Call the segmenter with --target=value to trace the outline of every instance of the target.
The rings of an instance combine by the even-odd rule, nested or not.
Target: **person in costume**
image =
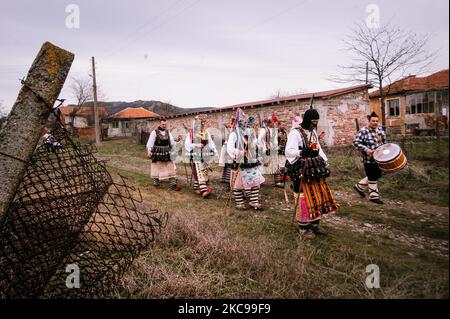
[[[207,114],[202,114],[195,117],[193,128],[188,133],[185,140],[185,148],[188,154],[194,180],[194,192],[200,195],[204,198],[208,197],[212,193],[212,188],[208,187],[209,180],[208,176],[210,171],[209,162],[218,154],[213,140],[206,128],[207,120]]]
[[[229,188],[230,184],[231,168],[231,163],[230,158],[227,151],[227,143],[229,135],[234,125],[234,118],[232,118],[230,124],[231,125],[225,125],[224,143],[223,143],[219,159],[219,166],[224,168],[223,169],[221,180],[221,182],[226,184]]]
[[[258,139],[258,144],[261,145],[263,158],[263,165],[261,165],[261,170],[262,174],[272,175],[275,176],[278,172],[278,161],[276,141],[274,131],[275,120],[273,115],[272,118],[267,118],[263,119],[261,128],[259,128]]]
[[[355,138],[353,143],[355,147],[361,154],[366,176],[353,186],[358,194],[362,197],[366,196],[365,191],[369,190],[369,198],[371,202],[378,204],[383,204],[383,202],[380,198],[377,181],[382,176],[382,172],[378,165],[375,161],[373,157],[374,150],[386,142],[386,134],[382,127],[378,126],[379,119],[378,115],[373,111],[368,117],[368,126],[360,129]]]
[[[58,140],[52,133],[51,130],[47,130],[45,134],[43,135],[44,143],[45,146],[48,152],[49,151],[56,152],[57,150],[62,148],[63,147],[61,143]]]
[[[278,121],[277,140],[278,153],[277,162],[278,168],[277,166],[277,171],[274,176],[275,186],[280,187],[284,187],[284,182],[286,177],[285,172],[285,165],[286,161],[285,152],[288,134],[285,125],[284,121]]]
[[[316,131],[319,119],[319,114],[316,110],[311,108],[306,111],[300,124],[299,117],[295,117],[293,123],[293,127],[288,135],[285,152],[287,160],[286,167],[288,175],[292,182],[292,186],[294,193],[294,213],[295,219],[299,225],[300,232],[303,239],[314,239],[318,235],[326,234],[319,226],[321,218],[325,214],[334,213],[338,206],[326,182],[326,178],[330,173],[327,163],[328,159],[320,145],[319,141],[319,137]]]
[[[258,155],[258,149],[261,148],[256,137],[256,132],[253,127],[256,121],[256,116],[251,116],[247,117],[239,107],[236,114],[236,119],[234,129],[230,134],[227,143],[227,151],[232,161],[232,169],[230,185],[235,200],[236,208],[242,210],[247,208],[245,199],[248,199],[248,203],[251,208],[255,210],[261,210],[262,206],[259,201],[260,190],[260,186],[265,180],[259,168],[261,159]]]
[[[177,191],[181,190],[181,186],[177,183],[175,163],[171,160],[171,155],[175,148],[176,144],[171,133],[167,128],[167,124],[166,120],[161,120],[159,126],[151,132],[146,147],[147,151],[147,155],[151,160],[151,177],[153,182],[153,186],[157,189],[161,189],[160,182],[164,180],[169,180],[171,190]]]

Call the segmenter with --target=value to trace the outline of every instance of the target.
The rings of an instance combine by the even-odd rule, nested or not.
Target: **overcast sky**
[[[319,0],[175,0],[63,1],[59,0],[21,1],[0,2],[0,101],[8,110],[15,101],[20,87],[18,79],[25,75],[43,42],[49,41],[76,54],[75,59],[61,97],[74,101],[69,87],[71,76],[87,77],[90,71],[90,57],[96,56],[98,83],[108,101],[160,100],[184,107],[223,106],[269,98],[279,89],[283,92],[296,93],[300,91],[310,92],[343,87],[326,79],[337,72],[337,65],[347,62],[349,58],[343,50],[342,40],[356,22],[367,20],[367,5],[376,4],[380,11],[381,23],[389,22],[404,29],[431,35],[430,51],[440,50],[430,71],[436,71],[448,68],[449,52],[449,0],[416,0],[374,1],[348,0],[343,1]],[[68,28],[65,22],[77,22],[66,17],[73,17],[73,11],[65,12],[69,4],[76,4],[80,11],[79,28]]]

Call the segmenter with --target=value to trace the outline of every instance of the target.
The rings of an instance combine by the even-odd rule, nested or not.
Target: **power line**
[[[171,9],[177,5],[184,0],[177,0],[160,12],[153,16],[143,24],[123,38],[123,39],[119,42],[123,44],[124,42],[129,41],[132,37],[136,36],[136,32],[137,33],[162,16]],[[115,51],[115,49],[112,49],[108,51],[104,57],[105,58]]]
[[[118,53],[124,49],[128,47],[128,45],[138,40],[138,39],[147,37],[147,36],[166,24],[170,21],[179,16],[183,13],[199,3],[202,0],[196,0],[185,7],[180,11],[174,15],[167,18],[160,23],[156,25],[142,36],[138,36],[127,45],[124,45],[111,54],[107,55],[103,57],[105,59],[112,56],[113,55]]]
[[[253,29],[254,29],[258,27],[263,24],[265,24],[270,21],[289,11],[290,11],[299,6],[306,3],[309,0],[305,0],[303,1],[297,2],[293,5],[286,8],[265,19],[260,21],[254,25],[246,29],[245,31],[241,32],[241,34],[243,34],[247,33]]]

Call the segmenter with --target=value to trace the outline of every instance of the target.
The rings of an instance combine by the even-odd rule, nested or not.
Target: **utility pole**
[[[369,66],[369,62],[366,62],[366,78],[365,83],[368,84],[369,80],[368,81]]]
[[[441,111],[440,109],[441,107],[441,103],[438,102],[436,98],[434,98],[435,104],[434,102],[435,114],[435,132],[436,136],[437,148],[436,148],[438,157],[439,159],[441,155],[440,144],[440,126],[439,128]],[[434,92],[434,97],[436,97],[437,92]]]
[[[100,131],[99,118],[98,113],[97,92],[96,78],[95,65],[95,59],[96,58],[92,57],[92,65],[93,85],[93,89],[94,109],[94,113],[95,131],[96,145],[99,146],[101,145]]]

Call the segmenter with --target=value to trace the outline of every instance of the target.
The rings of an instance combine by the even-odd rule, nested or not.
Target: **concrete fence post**
[[[4,126],[0,132],[0,222],[2,221],[12,201],[32,155],[35,149],[50,112],[62,88],[74,58],[74,54],[64,50],[46,41],[41,48],[30,69],[17,98]]]

